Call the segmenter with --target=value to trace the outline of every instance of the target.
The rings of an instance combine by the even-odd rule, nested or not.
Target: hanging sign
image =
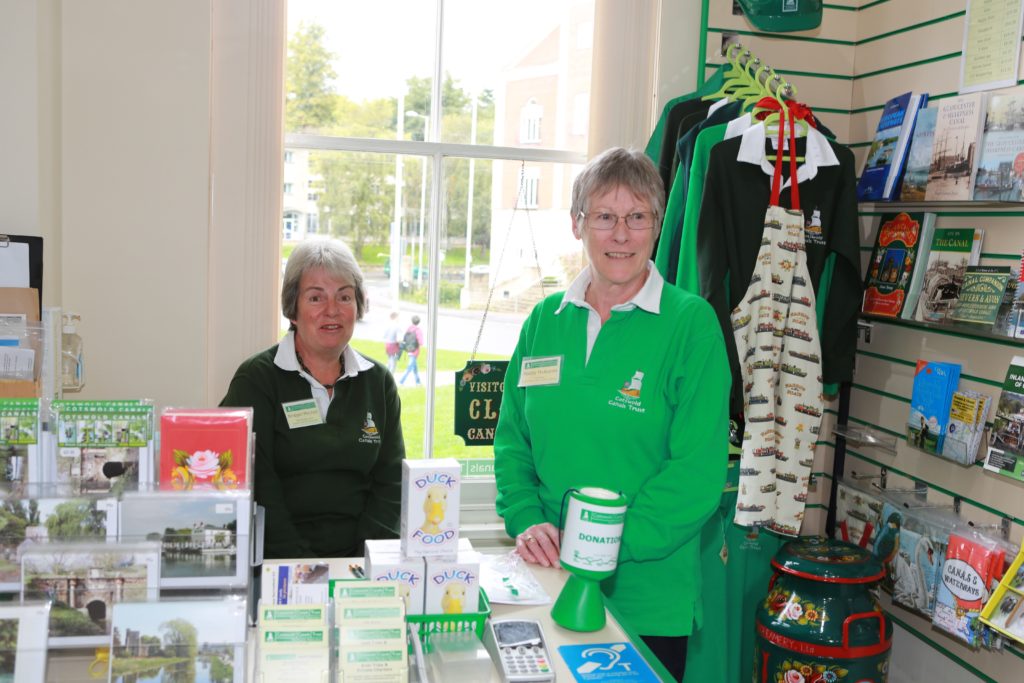
[[[464,369],[455,373],[455,418],[454,433],[462,438],[467,446],[492,446],[500,407],[508,361],[474,361],[467,363]]]

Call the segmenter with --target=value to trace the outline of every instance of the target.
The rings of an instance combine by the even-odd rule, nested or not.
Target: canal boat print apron
[[[739,304],[730,314],[743,381],[745,430],[742,445],[740,485],[734,522],[739,525],[765,527],[782,535],[798,536],[803,517],[815,447],[822,415],[821,351],[816,318],[815,297],[808,272],[804,238],[805,217],[800,209],[797,177],[794,123],[789,116],[789,151],[792,210],[780,206],[785,120],[779,122],[779,136],[770,204],[765,216],[761,245],[748,289]]]

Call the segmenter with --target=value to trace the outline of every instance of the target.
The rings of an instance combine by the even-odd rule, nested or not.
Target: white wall
[[[210,133],[210,9],[207,0],[150,1],[93,0],[62,4],[61,202],[63,209],[63,308],[82,314],[81,333],[86,343],[87,386],[82,398],[154,397],[167,404],[202,405],[205,387]]]
[[[38,0],[0,0],[0,151],[0,231],[44,236],[44,303],[80,313],[86,352],[86,389],[75,398],[151,397],[160,405],[212,405],[222,396],[233,370],[243,358],[273,342],[276,333],[277,247],[280,211],[282,0]]]

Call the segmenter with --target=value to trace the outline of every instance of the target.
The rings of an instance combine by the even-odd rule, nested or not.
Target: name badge
[[[323,422],[315,400],[313,398],[283,403],[281,404],[290,429],[312,426],[322,424]]]
[[[522,362],[518,387],[547,386],[560,384],[560,373],[563,356],[548,356],[546,357],[531,357],[523,358]]]

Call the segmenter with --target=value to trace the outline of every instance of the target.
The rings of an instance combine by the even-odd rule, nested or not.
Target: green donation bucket
[[[846,542],[815,536],[790,541],[779,550],[772,562],[775,572],[770,582],[768,595],[758,607],[756,617],[757,638],[753,676],[755,683],[886,683],[893,628],[870,590],[885,574],[878,560],[865,550]]]

